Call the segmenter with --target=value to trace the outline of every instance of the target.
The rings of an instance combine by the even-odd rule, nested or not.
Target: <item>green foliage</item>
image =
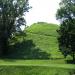
[[[21,25],[25,25],[25,21],[23,17],[26,11],[27,12],[29,8],[28,0],[0,0],[0,55],[3,54],[5,55],[6,54],[8,49],[8,45],[9,41],[8,40],[13,36],[11,35],[15,33],[14,32],[22,30],[20,28]]]
[[[58,38],[60,51],[64,54],[65,58],[67,55],[71,55],[73,58],[74,61],[75,59],[75,1],[73,0],[62,0],[60,3],[60,9],[58,9],[56,17],[57,17],[57,20],[58,18],[61,22],[61,25],[59,31],[58,29],[59,37]]]

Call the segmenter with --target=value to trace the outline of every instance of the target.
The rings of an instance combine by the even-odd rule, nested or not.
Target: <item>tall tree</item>
[[[28,2],[28,0],[0,0],[0,55],[3,54],[5,55],[7,52],[9,43],[9,39],[11,38],[13,33],[15,33],[15,32],[20,30],[20,26],[23,25],[25,25],[25,19],[22,17],[26,14],[24,13],[29,11],[27,10],[30,8]]]
[[[59,21],[60,19],[61,26],[60,24],[60,29],[58,30],[59,36],[58,38],[60,51],[64,54],[65,58],[67,55],[71,55],[73,58],[74,61],[75,59],[75,0],[62,0],[59,5],[60,5],[60,7],[57,12],[56,16]]]

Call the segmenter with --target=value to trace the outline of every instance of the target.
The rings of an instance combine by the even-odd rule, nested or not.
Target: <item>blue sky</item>
[[[59,24],[59,22],[57,21],[55,16],[56,14],[57,9],[59,8],[59,4],[60,0],[29,0],[29,5],[32,6],[32,10],[31,8],[30,10],[27,14],[26,12],[26,17],[27,25],[30,25],[39,21],[40,23],[40,21],[45,22]]]

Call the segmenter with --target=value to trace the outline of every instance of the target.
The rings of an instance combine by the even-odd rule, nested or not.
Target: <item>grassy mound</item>
[[[28,32],[35,33],[41,35],[39,34],[44,35],[45,35],[48,36],[46,35],[53,36],[57,36],[58,35],[56,31],[59,27],[58,25],[54,24],[50,24],[42,22],[37,22],[39,23],[35,23],[28,28],[27,31]]]
[[[39,23],[35,23],[29,27],[28,27],[26,31],[27,31],[27,37],[26,38],[33,41],[33,42],[36,46],[38,48],[42,51],[48,53],[49,54],[49,58],[59,59],[63,59],[63,56],[59,51],[57,38],[58,34],[56,30],[59,29],[59,26],[55,24],[51,24],[42,22],[37,22]]]
[[[66,60],[59,50],[57,38],[58,34],[57,34],[56,30],[59,29],[59,26],[54,24],[50,24],[42,22],[37,22],[39,23],[35,23],[26,29],[26,35],[27,36],[23,35],[23,38],[19,38],[19,41],[13,46],[12,44],[12,50],[10,56],[10,58],[17,59],[31,59],[29,60],[35,59],[40,60],[38,59],[47,60],[51,60],[53,63],[55,60],[55,63],[62,63],[60,64],[66,63],[65,60]]]

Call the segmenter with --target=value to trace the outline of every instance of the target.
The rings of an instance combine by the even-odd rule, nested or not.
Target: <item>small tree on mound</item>
[[[28,2],[28,0],[0,0],[0,56],[1,54],[5,55],[7,53],[9,42],[9,40],[16,31],[21,31],[21,30],[20,26],[22,25],[26,25],[24,24],[26,23],[24,18],[22,17],[26,14],[24,13],[29,11],[27,10],[30,8]]]
[[[67,55],[71,55],[73,58],[74,61],[75,59],[75,0],[62,0],[59,5],[60,5],[60,10],[59,8],[56,15],[57,19],[59,19],[61,23],[60,28],[58,31],[59,35],[59,39],[58,37],[60,51],[64,54],[65,58]]]

